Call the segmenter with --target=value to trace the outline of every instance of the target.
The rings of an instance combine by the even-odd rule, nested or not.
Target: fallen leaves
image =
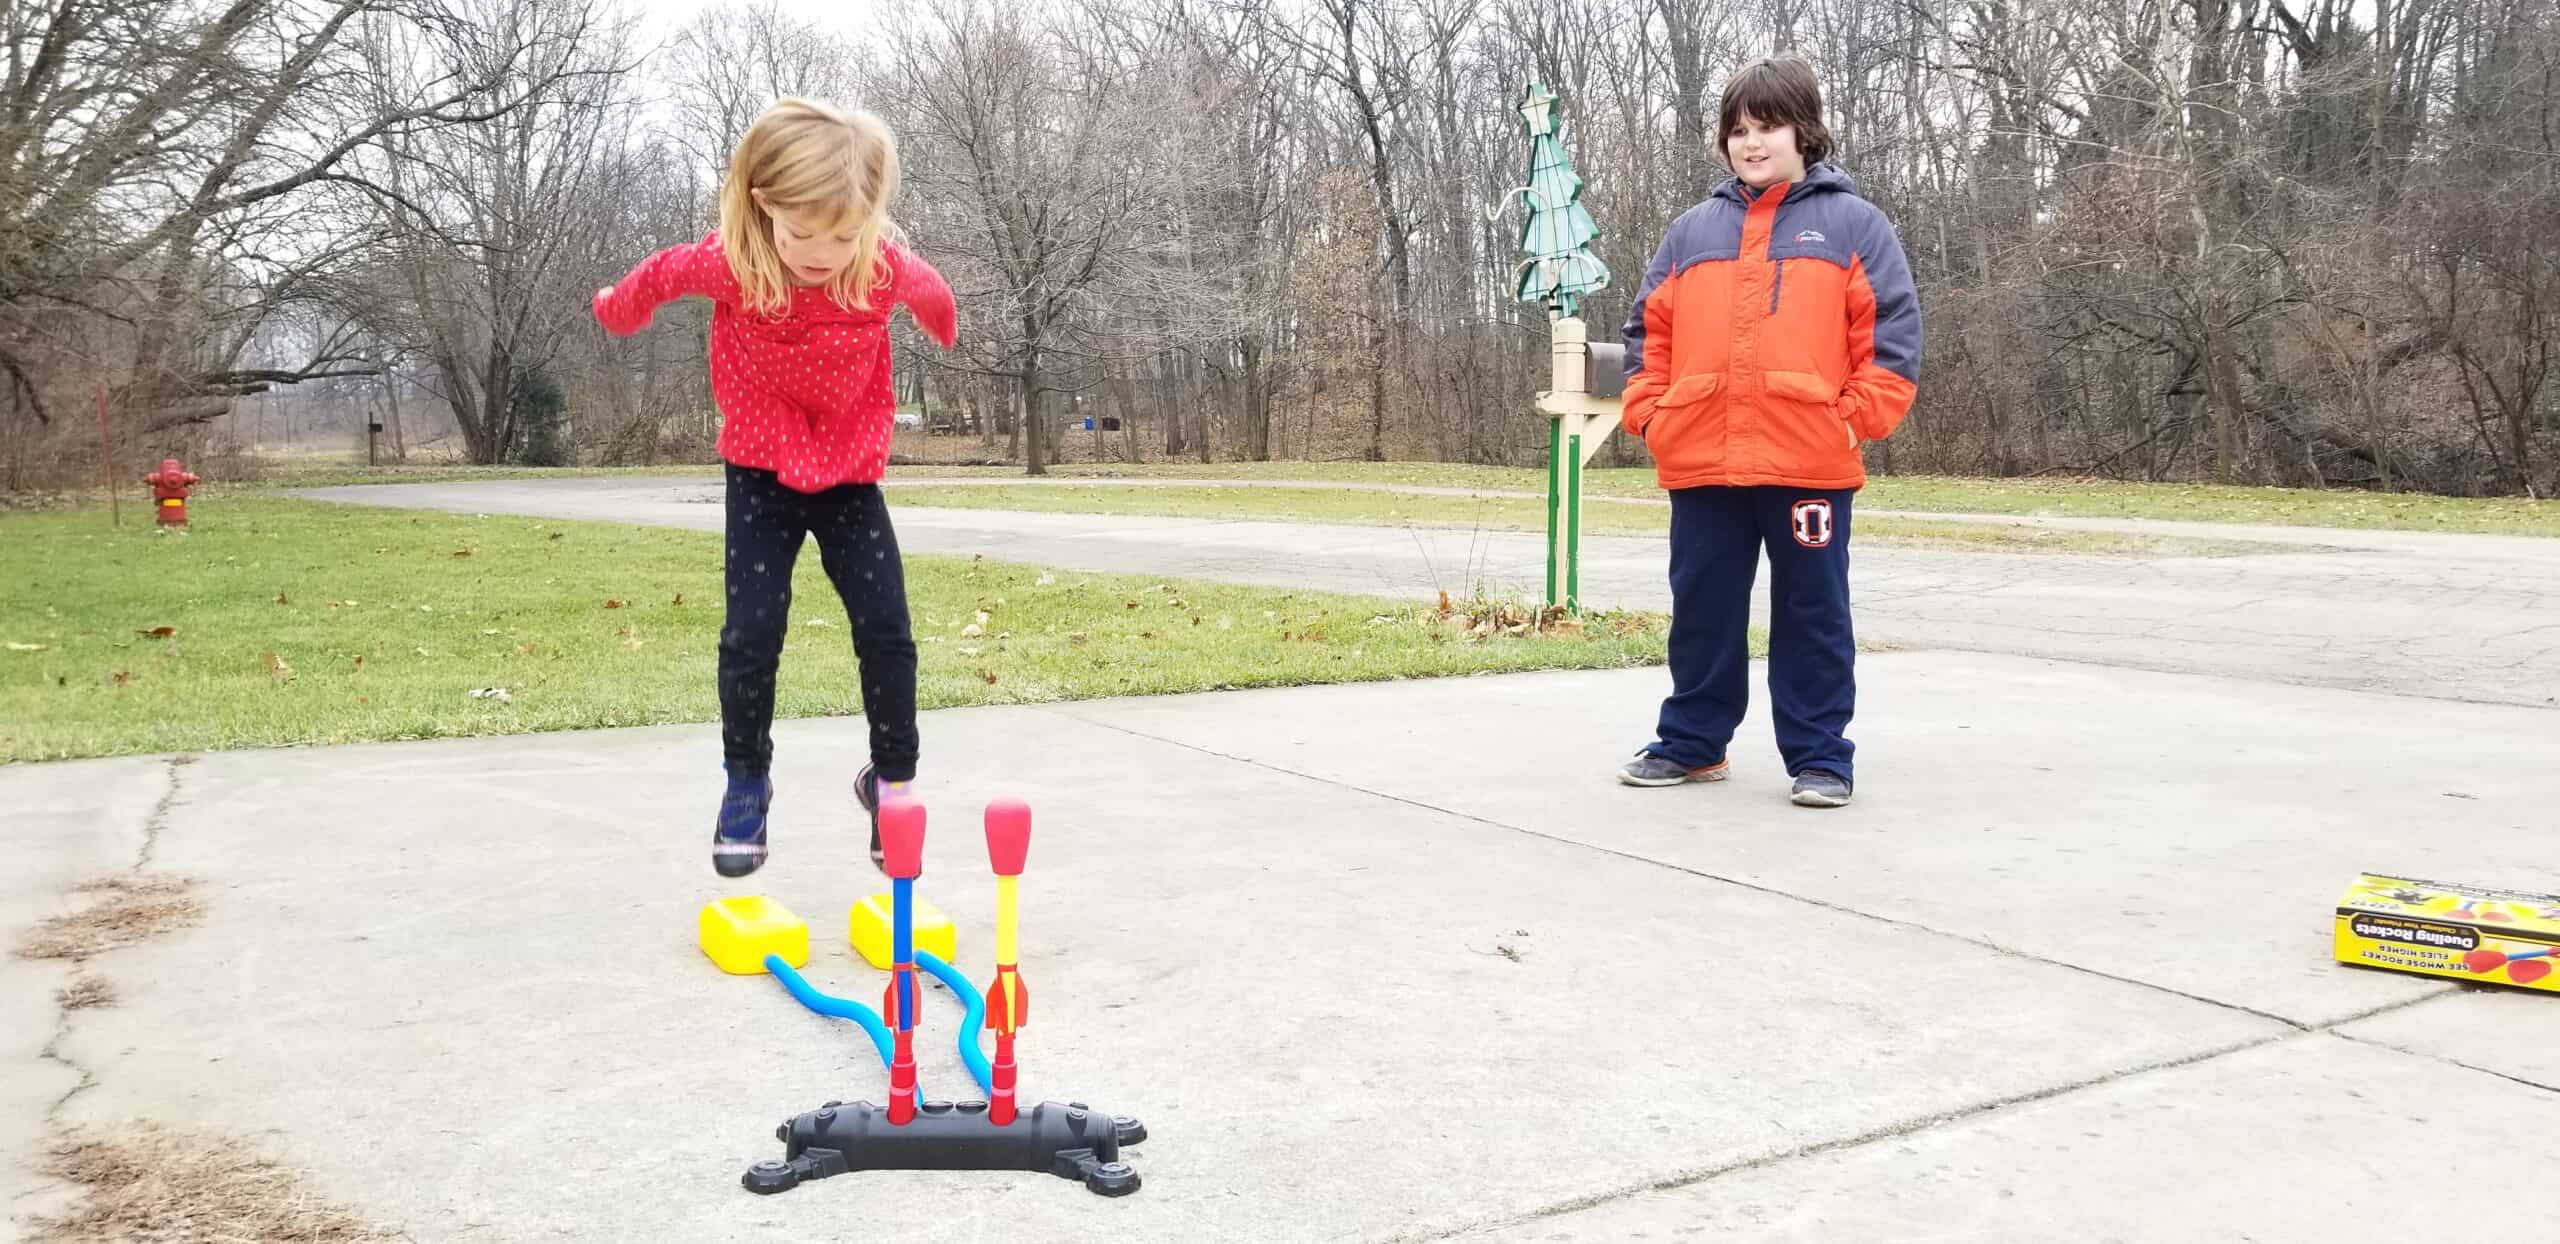
[[[295,676],[294,669],[275,651],[271,649],[264,652],[264,659],[273,685],[282,686],[291,682]]]
[[[608,599],[603,603],[603,607],[607,609],[620,609],[625,607],[625,602],[619,599]]]
[[[163,625],[147,628],[138,629],[137,634],[147,637],[158,638],[168,638],[174,636],[176,632],[176,627]]]
[[[289,600],[287,594],[280,590],[274,598],[274,604],[281,606],[289,605]]]
[[[512,697],[508,689],[504,687],[473,688],[469,693],[470,697],[476,699],[491,700],[501,703],[511,703]]]
[[[635,650],[643,646],[647,641],[631,627],[618,628],[617,633],[626,649]]]

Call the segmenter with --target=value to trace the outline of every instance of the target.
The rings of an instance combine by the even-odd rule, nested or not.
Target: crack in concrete
[[[98,1085],[96,1072],[62,1052],[62,1044],[71,1034],[74,1014],[71,1009],[57,1004],[54,1033],[39,1053],[39,1059],[62,1066],[78,1075],[78,1082],[54,1101],[42,1117],[50,1129],[62,1131],[62,1113],[75,1098]],[[166,787],[144,820],[143,839],[131,871],[138,875],[148,871],[154,860],[158,843],[172,809],[177,805],[182,786],[182,771],[197,759],[192,753],[171,756],[164,770]],[[87,965],[86,957],[71,959],[64,968],[65,983]]]
[[[57,1006],[55,1032],[40,1052],[40,1059],[60,1065],[78,1075],[78,1082],[57,1098],[47,1110],[43,1118],[49,1127],[59,1131],[61,1111],[76,1097],[95,1086],[97,1082],[95,1074],[91,1069],[63,1054],[60,1049],[62,1043],[71,1033],[72,1011]]]
[[[189,753],[170,757],[165,771],[166,785],[162,794],[146,818],[144,826],[144,839],[132,871],[137,874],[147,871],[154,861],[159,840],[169,814],[177,804],[182,782],[182,771],[196,760],[195,754]]]
[[[2176,1070],[2280,1044],[2324,1036],[2353,1040],[2333,1030],[2338,1026],[2435,1000],[2432,995],[2395,1003],[2323,1025],[2269,1035],[1975,1103],[1971,1105],[1890,1122],[1864,1132],[1731,1161],[1674,1172],[1661,1178],[1577,1197],[1520,1214],[1416,1234],[1392,1235],[1391,1240],[1417,1244],[1526,1225],[1653,1193],[1678,1191],[1727,1176],[1773,1166],[1798,1159],[1857,1149],[2152,1074]]]
[[[2329,1034],[2350,1042],[2407,1056],[2441,1063],[2541,1091],[2560,1095],[2560,1084],[2548,1084],[2429,1051],[2414,1049],[2393,1043],[2340,1032]]]

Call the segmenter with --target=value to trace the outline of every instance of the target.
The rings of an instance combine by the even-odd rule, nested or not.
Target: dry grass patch
[[[203,906],[193,895],[194,879],[153,874],[139,877],[112,877],[79,885],[73,893],[95,897],[80,911],[50,917],[22,934],[15,953],[29,959],[82,959],[140,942],[165,932],[194,925],[202,918]]]
[[[65,1011],[70,1011],[112,1006],[117,1000],[117,992],[112,982],[104,978],[84,973],[57,990],[55,996],[58,1006]]]
[[[81,1201],[68,1216],[35,1220],[35,1243],[188,1241],[209,1244],[345,1244],[396,1238],[390,1233],[341,1208],[322,1202],[301,1187],[299,1177],[236,1139],[176,1133],[154,1124],[138,1123],[109,1135],[60,1137],[49,1144],[43,1172],[81,1188]]]

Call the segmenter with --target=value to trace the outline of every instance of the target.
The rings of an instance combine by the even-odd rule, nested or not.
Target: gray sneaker
[[[1808,770],[1797,777],[1793,785],[1792,802],[1798,806],[1816,808],[1835,808],[1847,805],[1852,799],[1852,786],[1847,780],[1824,770]]]
[[[1649,752],[1641,752],[1618,771],[1618,781],[1626,785],[1642,787],[1657,787],[1677,785],[1689,782],[1709,782],[1725,780],[1729,773],[1729,761],[1720,761],[1708,766],[1691,769]]]

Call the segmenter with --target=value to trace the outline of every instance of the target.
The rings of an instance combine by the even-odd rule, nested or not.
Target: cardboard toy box
[[[2353,884],[2336,907],[2335,958],[2341,962],[2382,969],[2560,993],[2560,896],[2367,874]]]

